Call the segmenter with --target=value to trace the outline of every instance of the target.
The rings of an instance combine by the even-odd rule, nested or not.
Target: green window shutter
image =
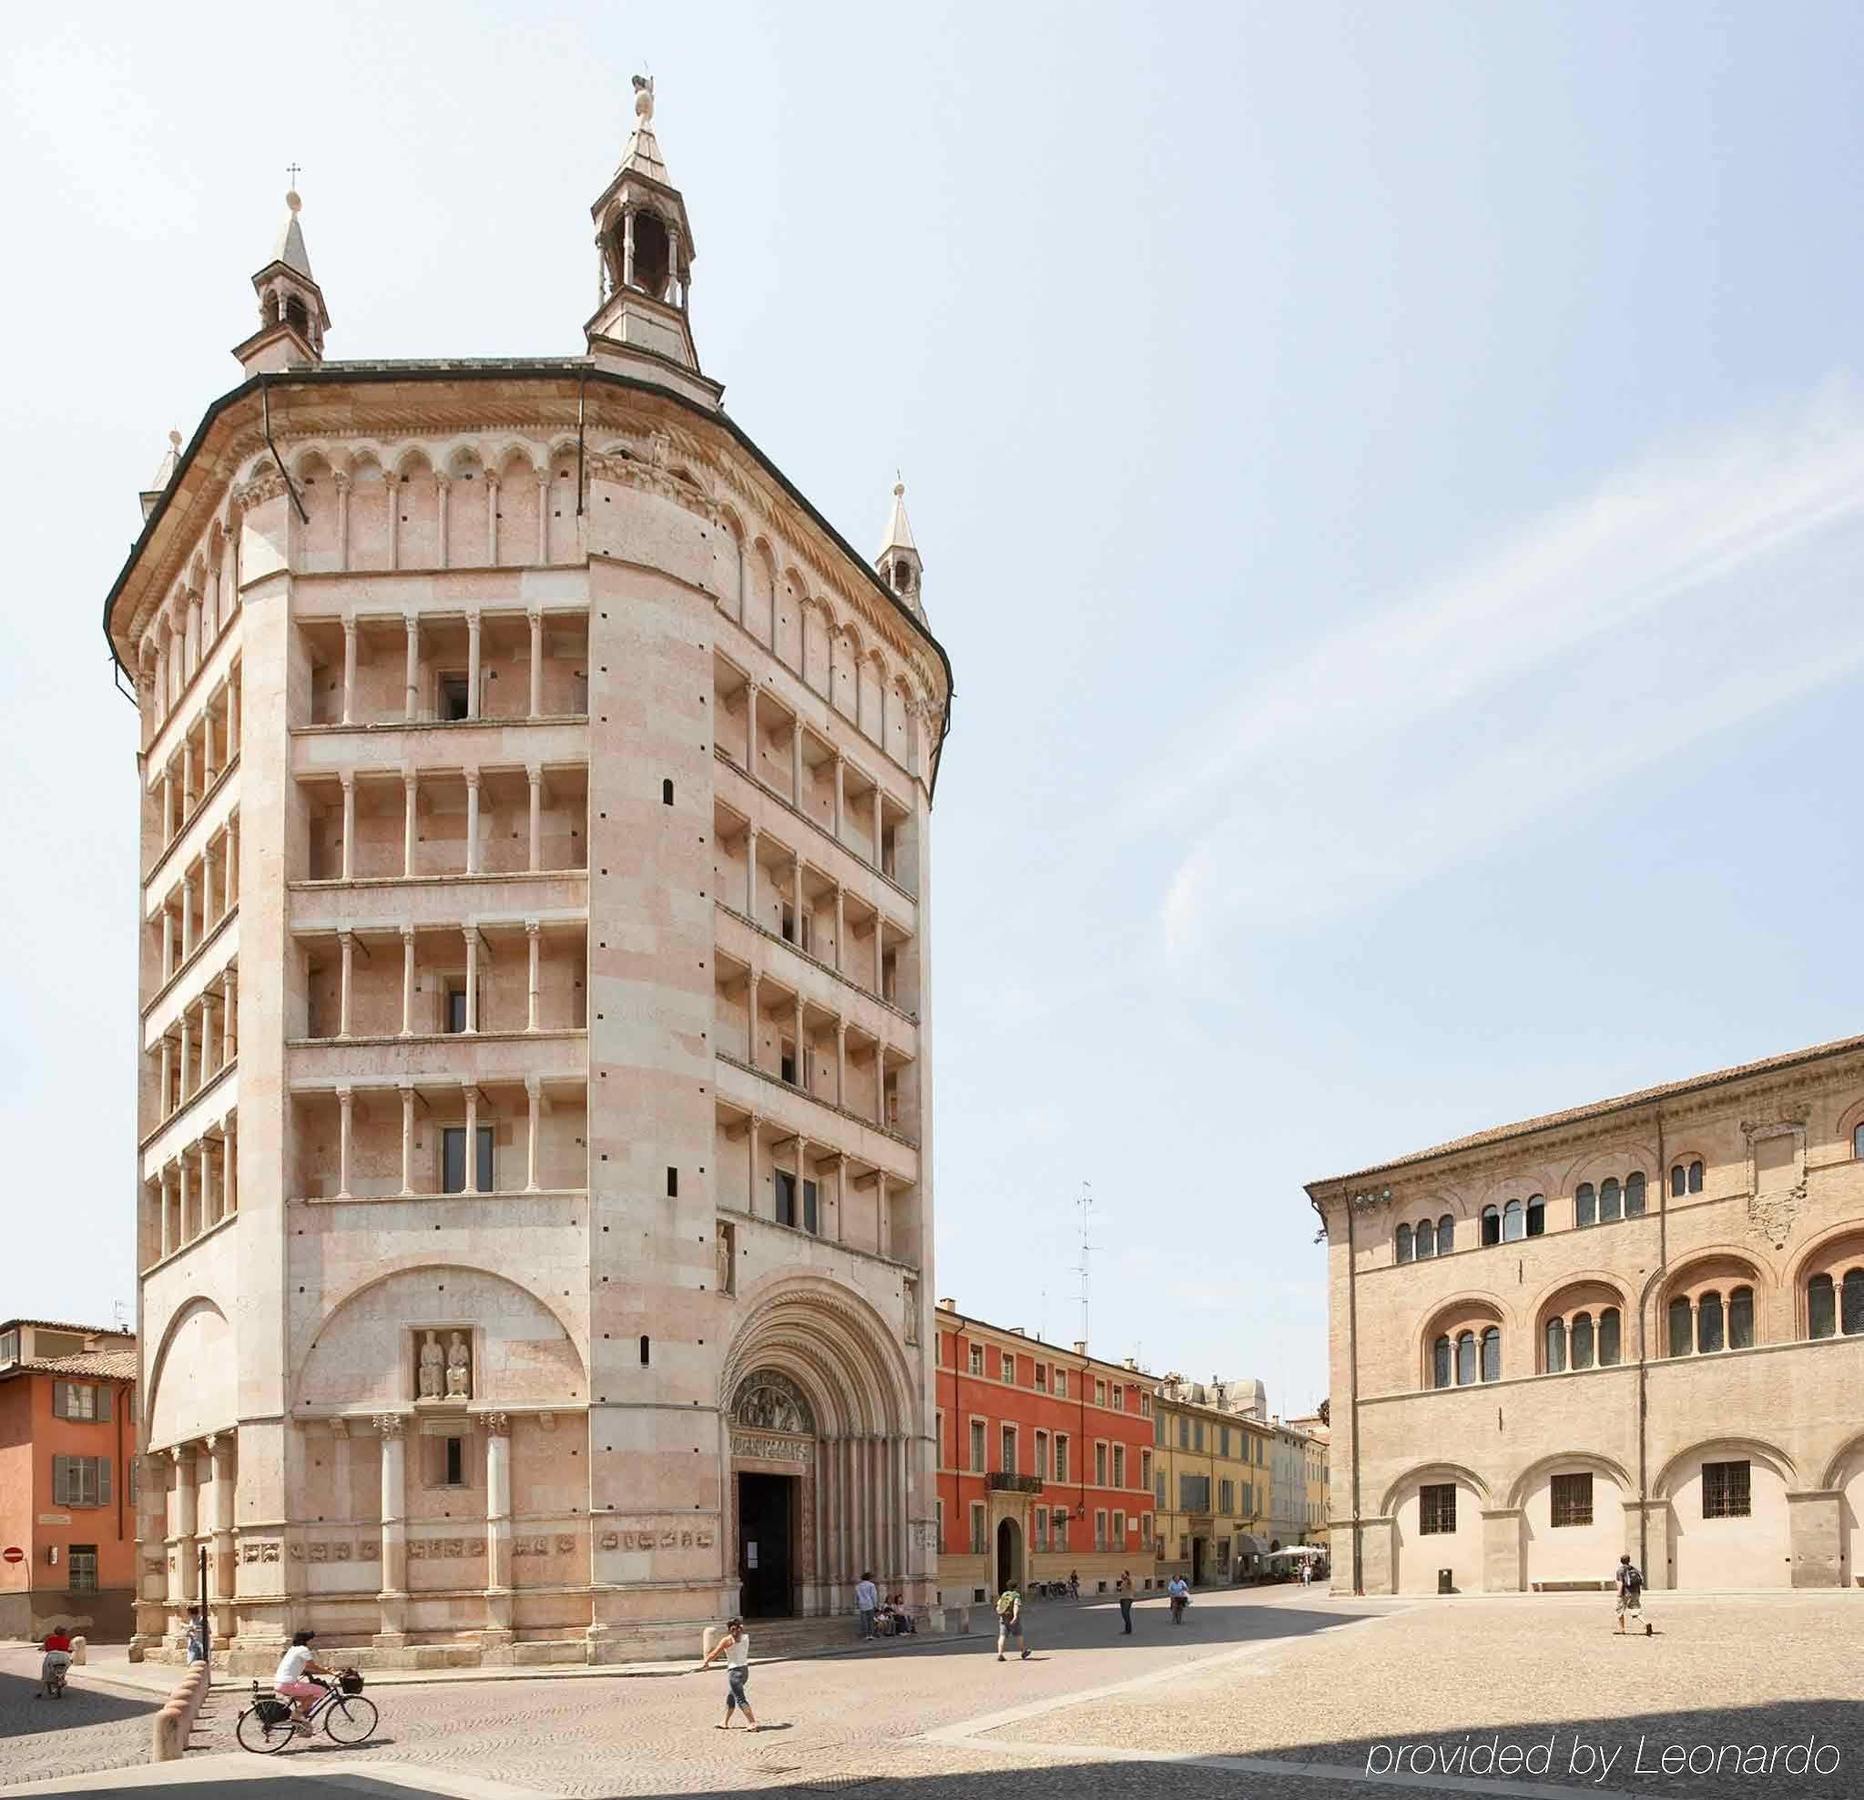
[[[100,1382],[96,1389],[96,1418],[101,1421],[109,1421],[111,1417],[111,1389],[108,1384]]]
[[[55,1455],[53,1459],[54,1489],[53,1499],[55,1505],[63,1505],[68,1503],[69,1487],[69,1458],[62,1455]]]
[[[69,1400],[69,1383],[56,1379],[53,1384],[53,1412],[55,1417],[62,1419],[70,1417]]]
[[[97,1463],[97,1493],[99,1506],[108,1506],[112,1501],[112,1463],[110,1458],[98,1458]]]

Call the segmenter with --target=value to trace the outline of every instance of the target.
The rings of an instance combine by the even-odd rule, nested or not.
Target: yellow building
[[[1270,1498],[1272,1429],[1264,1419],[1249,1416],[1248,1408],[1262,1405],[1259,1383],[1192,1383],[1172,1374],[1155,1388],[1154,1496],[1156,1511],[1155,1583],[1160,1585],[1181,1574],[1195,1586],[1229,1583],[1255,1574],[1270,1546],[1265,1530]]]
[[[1303,1542],[1325,1546],[1327,1523],[1330,1517],[1330,1426],[1327,1417],[1318,1413],[1287,1421],[1291,1427],[1303,1433],[1308,1440],[1305,1453],[1305,1503]]]

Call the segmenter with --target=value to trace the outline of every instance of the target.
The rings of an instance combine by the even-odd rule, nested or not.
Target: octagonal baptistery
[[[332,363],[294,196],[278,252],[256,278],[261,325],[236,351],[248,375],[169,456],[104,621],[142,710],[139,1254],[142,1335],[139,1644],[172,1656],[197,1598],[235,1669],[267,1669],[292,1629],[362,1662],[606,1660],[692,1648],[727,1613],[804,1618],[846,1613],[863,1572],[925,1614],[936,1596],[930,1364],[929,811],[950,704],[950,667],[926,624],[900,487],[877,562],[861,559],[728,417],[694,354],[686,304],[693,238],[653,136],[651,88],[637,82],[637,129],[596,210],[600,296],[584,356],[485,362]]]

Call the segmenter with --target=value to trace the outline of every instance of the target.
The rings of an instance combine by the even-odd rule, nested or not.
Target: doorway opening
[[[1191,1569],[1190,1580],[1193,1587],[1201,1585],[1205,1578],[1206,1544],[1202,1538],[1193,1538],[1191,1545]]]
[[[792,1554],[794,1478],[775,1475],[742,1473],[737,1476],[738,1554],[741,1611],[745,1617],[787,1617],[793,1615]]]
[[[1000,1522],[997,1532],[997,1589],[999,1593],[1012,1584],[1020,1588],[1022,1584],[1022,1532],[1018,1521],[1006,1518]]]

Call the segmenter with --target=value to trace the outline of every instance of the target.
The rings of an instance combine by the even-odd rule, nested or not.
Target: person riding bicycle
[[[42,1682],[47,1692],[51,1691],[53,1672],[64,1675],[73,1660],[73,1646],[71,1638],[62,1626],[54,1625],[43,1640]]]
[[[308,1629],[294,1633],[291,1645],[283,1655],[275,1673],[273,1687],[278,1698],[290,1704],[293,1724],[301,1731],[309,1732],[306,1709],[321,1699],[326,1690],[310,1677],[315,1676],[335,1677],[336,1672],[318,1662],[309,1647],[316,1634]]]

